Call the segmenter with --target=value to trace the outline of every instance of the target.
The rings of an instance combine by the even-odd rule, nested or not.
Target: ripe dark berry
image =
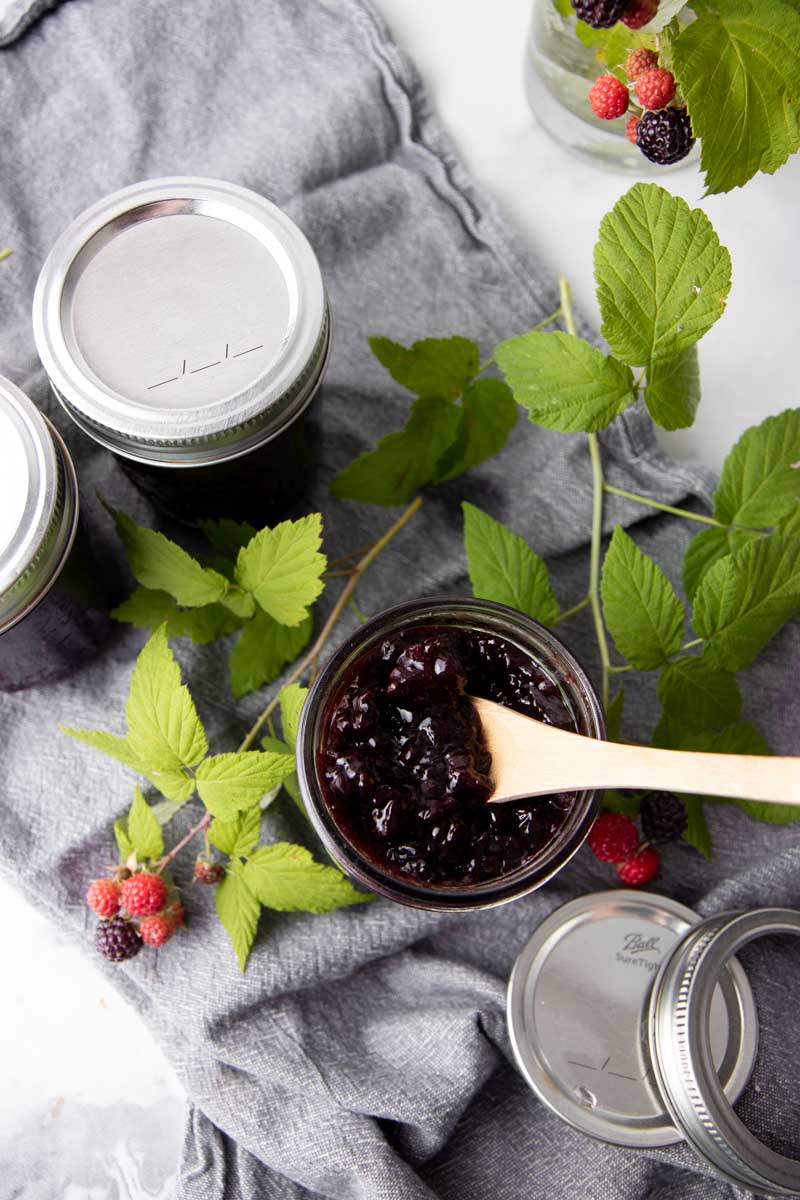
[[[163,945],[173,935],[175,928],[173,922],[163,915],[155,915],[144,918],[140,923],[139,931],[142,942],[149,946],[157,948]]]
[[[98,924],[95,935],[95,946],[99,953],[107,960],[113,962],[120,962],[134,957],[141,949],[142,941],[137,930],[133,924],[120,916],[115,916],[109,919],[101,920]]]
[[[589,99],[593,112],[602,119],[609,120],[622,116],[627,110],[629,103],[629,93],[624,84],[613,75],[602,75],[596,80],[589,93]]]
[[[657,110],[665,108],[675,96],[675,79],[671,72],[659,67],[651,67],[638,75],[635,84],[636,96],[643,108],[650,110]]]
[[[639,30],[653,18],[658,10],[659,0],[631,0],[621,18],[622,22],[629,28],[633,30]]]
[[[639,124],[639,117],[633,114],[628,120],[626,124],[626,135],[629,141],[635,145],[637,144],[636,132]]]
[[[195,864],[194,871],[194,880],[205,885],[216,885],[224,878],[225,872],[224,867],[219,863],[209,862],[203,859],[198,859]]]
[[[679,161],[688,155],[694,143],[689,115],[684,109],[667,108],[657,112],[645,112],[641,119],[637,128],[637,145],[647,159],[659,165],[669,165]]]
[[[93,881],[88,889],[86,897],[89,907],[99,916],[108,918],[114,916],[118,911],[120,906],[119,891],[119,886],[114,880],[105,878]]]
[[[654,51],[644,48],[639,48],[631,51],[628,55],[625,64],[625,72],[630,80],[635,81],[642,72],[643,72],[658,65],[658,56]]]
[[[149,916],[158,913],[165,905],[167,898],[167,889],[162,877],[143,871],[122,882],[120,889],[120,896],[123,907],[133,916]]]
[[[648,842],[664,842],[678,839],[686,829],[688,820],[685,804],[678,796],[668,792],[646,792],[641,800],[640,817],[643,835]]]
[[[625,862],[618,865],[617,869],[620,880],[628,886],[638,887],[648,883],[653,879],[659,869],[660,859],[658,852],[654,847],[648,845],[644,847],[636,854]]]
[[[631,818],[623,814],[603,812],[596,819],[587,839],[589,847],[600,861],[619,863],[631,858],[639,844],[639,834]]]
[[[629,0],[570,0],[578,18],[594,28],[607,28],[615,24],[622,16]]]

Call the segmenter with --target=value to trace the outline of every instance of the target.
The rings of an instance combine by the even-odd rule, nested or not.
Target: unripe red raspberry
[[[659,0],[631,0],[620,19],[627,27],[633,30],[638,30],[652,20],[658,10]]]
[[[644,48],[631,50],[627,57],[624,68],[627,75],[630,80],[634,81],[645,71],[658,65],[658,56],[654,51]]]
[[[139,931],[142,942],[149,946],[157,948],[163,945],[173,935],[175,928],[173,922],[163,915],[153,915],[145,918],[140,922]]]
[[[637,78],[635,84],[636,96],[643,108],[651,111],[655,111],[665,108],[675,96],[676,87],[674,77],[671,72],[659,67],[653,67],[642,72]]]
[[[617,869],[620,880],[626,885],[635,887],[642,886],[652,880],[658,871],[660,863],[660,857],[657,850],[651,846],[647,845],[627,861],[618,865]]]
[[[119,886],[113,879],[103,878],[92,882],[87,891],[86,898],[89,907],[98,915],[105,918],[113,917],[118,911],[120,906]]]
[[[210,862],[204,859],[198,859],[195,864],[194,871],[194,880],[205,885],[216,885],[222,880],[225,874],[224,868],[221,863]]]
[[[142,917],[157,914],[164,906],[167,899],[167,889],[162,877],[146,872],[141,872],[124,881],[120,886],[120,896],[122,904],[129,914]]]
[[[622,863],[629,859],[635,852],[639,844],[639,834],[631,818],[623,814],[603,811],[597,818],[587,838],[588,845],[597,858],[604,862]]]
[[[633,114],[628,120],[626,124],[626,135],[629,141],[635,145],[637,144],[637,130],[640,118]]]
[[[613,75],[602,75],[596,80],[589,93],[590,104],[595,115],[604,120],[610,120],[621,116],[627,111],[629,103],[629,92],[623,83]]]

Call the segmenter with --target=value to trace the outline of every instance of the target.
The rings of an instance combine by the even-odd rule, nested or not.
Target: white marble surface
[[[173,1194],[174,1165],[181,1134],[182,1096],[173,1072],[140,1020],[84,957],[54,936],[44,920],[6,884],[0,883],[4,980],[0,995],[0,1164],[3,1195],[22,1200],[165,1200]],[[417,61],[433,101],[467,165],[552,270],[569,276],[579,304],[594,315],[591,253],[600,217],[629,185],[629,177],[598,171],[567,155],[536,126],[526,106],[520,78],[530,0],[497,0],[490,6],[470,0],[377,0],[398,39]],[[693,430],[664,437],[670,451],[718,466],[738,431],[769,413],[796,402],[793,335],[800,278],[800,260],[789,239],[795,227],[795,199],[800,181],[800,161],[794,161],[774,179],[760,178],[736,194],[703,202],[722,238],[733,249],[735,285],[727,313],[703,344],[701,360],[705,399]],[[694,204],[703,196],[700,176],[690,171],[669,176],[669,186]]]

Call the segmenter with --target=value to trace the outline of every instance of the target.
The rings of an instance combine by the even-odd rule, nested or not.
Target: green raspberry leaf
[[[659,678],[658,697],[666,714],[678,717],[686,728],[698,730],[713,730],[737,721],[741,712],[741,697],[735,674],[713,667],[704,656],[681,658],[667,665]]]
[[[308,643],[312,630],[312,619],[308,615],[298,626],[288,627],[279,623],[264,611],[258,610],[252,620],[245,624],[241,635],[231,653],[229,665],[232,690],[237,698],[262,687],[276,679],[284,667],[298,656]]]
[[[226,609],[235,617],[239,619],[239,624],[253,617],[256,611],[256,604],[254,598],[250,593],[231,588],[219,604]]]
[[[238,522],[228,518],[206,520],[199,523],[200,527],[216,553],[226,558],[235,559],[240,549],[250,542],[257,532],[255,527],[246,522]]]
[[[634,540],[618,525],[614,531],[604,562],[601,584],[603,608],[607,625],[621,654],[635,667],[644,670],[657,668],[679,649],[682,641],[685,611],[670,582],[660,567],[637,547]]]
[[[228,581],[219,573],[203,566],[184,550],[162,534],[138,525],[123,512],[115,512],[114,517],[118,534],[122,541],[130,568],[137,581],[146,588],[167,592],[183,607],[200,607],[219,601],[228,590]]]
[[[463,411],[450,400],[439,397],[424,397],[415,401],[404,429],[382,437],[374,450],[365,452],[336,476],[331,486],[332,493],[337,497],[388,506],[400,505],[412,499],[423,486],[436,478],[438,464],[447,450],[457,438]]]
[[[294,756],[260,751],[244,751],[218,754],[205,759],[197,769],[197,790],[204,803],[213,816],[229,821],[240,811],[258,804],[265,795],[280,785],[295,768]]]
[[[478,380],[467,387],[462,400],[462,413],[456,439],[445,452],[436,468],[436,481],[441,482],[454,478],[496,454],[505,446],[509,433],[517,421],[518,411],[510,388],[500,380],[487,378]]]
[[[197,644],[207,644],[233,633],[241,626],[241,621],[222,604],[216,603],[200,608],[181,608],[167,592],[140,587],[110,613],[113,618],[140,628],[156,629],[166,622],[169,637],[188,637]]]
[[[238,959],[241,971],[243,972],[256,934],[260,912],[260,906],[245,880],[241,864],[237,863],[230,867],[225,877],[215,889],[215,906],[220,921],[228,934]]]
[[[133,800],[127,820],[127,833],[139,860],[160,858],[164,852],[164,842],[161,828],[153,812],[148,805],[139,787],[136,787]]]
[[[464,537],[470,578],[475,597],[506,604],[523,612],[544,624],[551,624],[557,619],[560,609],[552,587],[545,563],[522,538],[475,506],[464,501],[462,505],[464,517]]]
[[[736,671],[747,667],[789,618],[797,613],[800,602],[800,541],[775,535],[752,541],[732,555],[721,559],[706,573],[694,598],[693,621],[697,633],[707,641],[706,653],[714,664],[721,668]]]
[[[322,536],[322,517],[318,512],[300,519],[284,521],[273,529],[263,528],[239,552],[236,565],[236,580],[247,591],[252,592],[261,608],[278,622],[288,626],[297,626],[308,616],[308,609],[324,589],[321,576],[326,566],[326,557],[319,552]]]
[[[684,589],[689,600],[693,599],[706,573],[718,561],[731,553],[726,529],[710,527],[697,535],[689,542],[684,555],[683,566],[683,581]]]
[[[71,737],[97,750],[138,771],[141,767],[141,763],[126,737],[122,737],[103,731],[76,728],[59,725],[61,731]]]
[[[283,786],[294,802],[303,816],[308,817],[301,795],[297,771],[295,770],[283,780]],[[285,742],[278,738],[267,736],[261,739],[261,746],[264,750],[286,754],[294,754],[294,750]]]
[[[691,5],[699,18],[670,40],[671,68],[688,105],[695,134],[701,138],[701,165],[706,173],[707,193],[727,192],[746,183],[758,170],[772,175],[800,145],[800,121],[797,104],[800,91],[800,16],[791,5],[777,0],[726,0],[722,3],[699,0]]]
[[[558,331],[549,333],[531,332],[500,343],[495,350],[495,358],[513,391],[516,401],[527,410],[532,421],[543,427],[564,432],[595,432],[604,428],[635,400],[633,374],[628,366],[609,356],[579,338]]]
[[[173,772],[183,767],[195,767],[208,751],[207,739],[188,689],[182,684],[180,669],[168,645],[165,626],[161,626],[149,639],[139,655],[132,675],[126,712],[129,730],[128,743],[139,762],[156,772]]]
[[[292,683],[282,689],[279,696],[282,729],[285,740],[293,752],[296,748],[298,729],[301,711],[308,694],[308,689],[296,683]]]
[[[302,911],[314,913],[323,913],[346,906],[371,900],[371,895],[358,891],[338,869],[317,863],[307,849],[287,843],[279,843],[260,847],[250,856],[244,868],[244,879],[263,906],[280,911]]]
[[[648,371],[644,397],[647,408],[653,420],[664,429],[671,431],[692,426],[700,400],[700,378],[698,357],[696,347],[692,346],[673,357],[654,363]]]
[[[194,779],[179,770],[157,772],[141,767],[140,772],[170,803],[180,807],[194,794],[195,788]]]
[[[395,380],[418,396],[452,398],[460,395],[478,372],[480,364],[479,347],[473,341],[460,337],[424,339],[407,348],[384,337],[371,337],[368,342],[374,354]]]
[[[124,819],[120,818],[114,824],[114,832],[120,858],[123,863],[135,852],[133,843],[130,838],[127,831],[127,825]]]
[[[711,835],[705,817],[703,807],[703,800],[697,796],[681,794],[680,798],[684,801],[687,813],[687,827],[681,838],[699,851],[706,859],[711,860],[713,853]]]
[[[636,183],[602,220],[594,254],[597,293],[603,320],[601,331],[615,355],[630,364],[644,366],[671,359],[697,342],[722,315],[731,285],[731,260],[727,249],[722,246],[709,219],[701,209],[690,209],[685,201],[654,184]]]
[[[215,847],[234,858],[249,855],[255,848],[259,840],[261,824],[261,810],[258,805],[254,805],[230,821],[213,820],[209,829],[209,839]]]
[[[770,417],[745,431],[726,458],[715,497],[714,516],[722,523],[757,527],[773,526],[794,511],[800,498],[800,407]]]

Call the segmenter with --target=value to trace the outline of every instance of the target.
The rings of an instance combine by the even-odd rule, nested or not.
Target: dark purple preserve
[[[80,528],[76,480],[72,463],[60,437],[23,393],[6,380],[0,379],[0,622],[0,691],[13,691],[57,679],[71,672],[93,655],[112,627],[98,597],[107,584],[105,575],[95,570]]]
[[[322,718],[317,768],[325,804],[339,831],[363,856],[385,872],[430,887],[475,885],[506,875],[531,862],[562,830],[577,798],[571,793],[495,805],[489,804],[491,760],[470,695],[481,696],[563,729],[576,729],[576,722],[558,684],[531,656],[497,633],[454,627],[416,627],[391,634],[354,661],[346,671]]]

